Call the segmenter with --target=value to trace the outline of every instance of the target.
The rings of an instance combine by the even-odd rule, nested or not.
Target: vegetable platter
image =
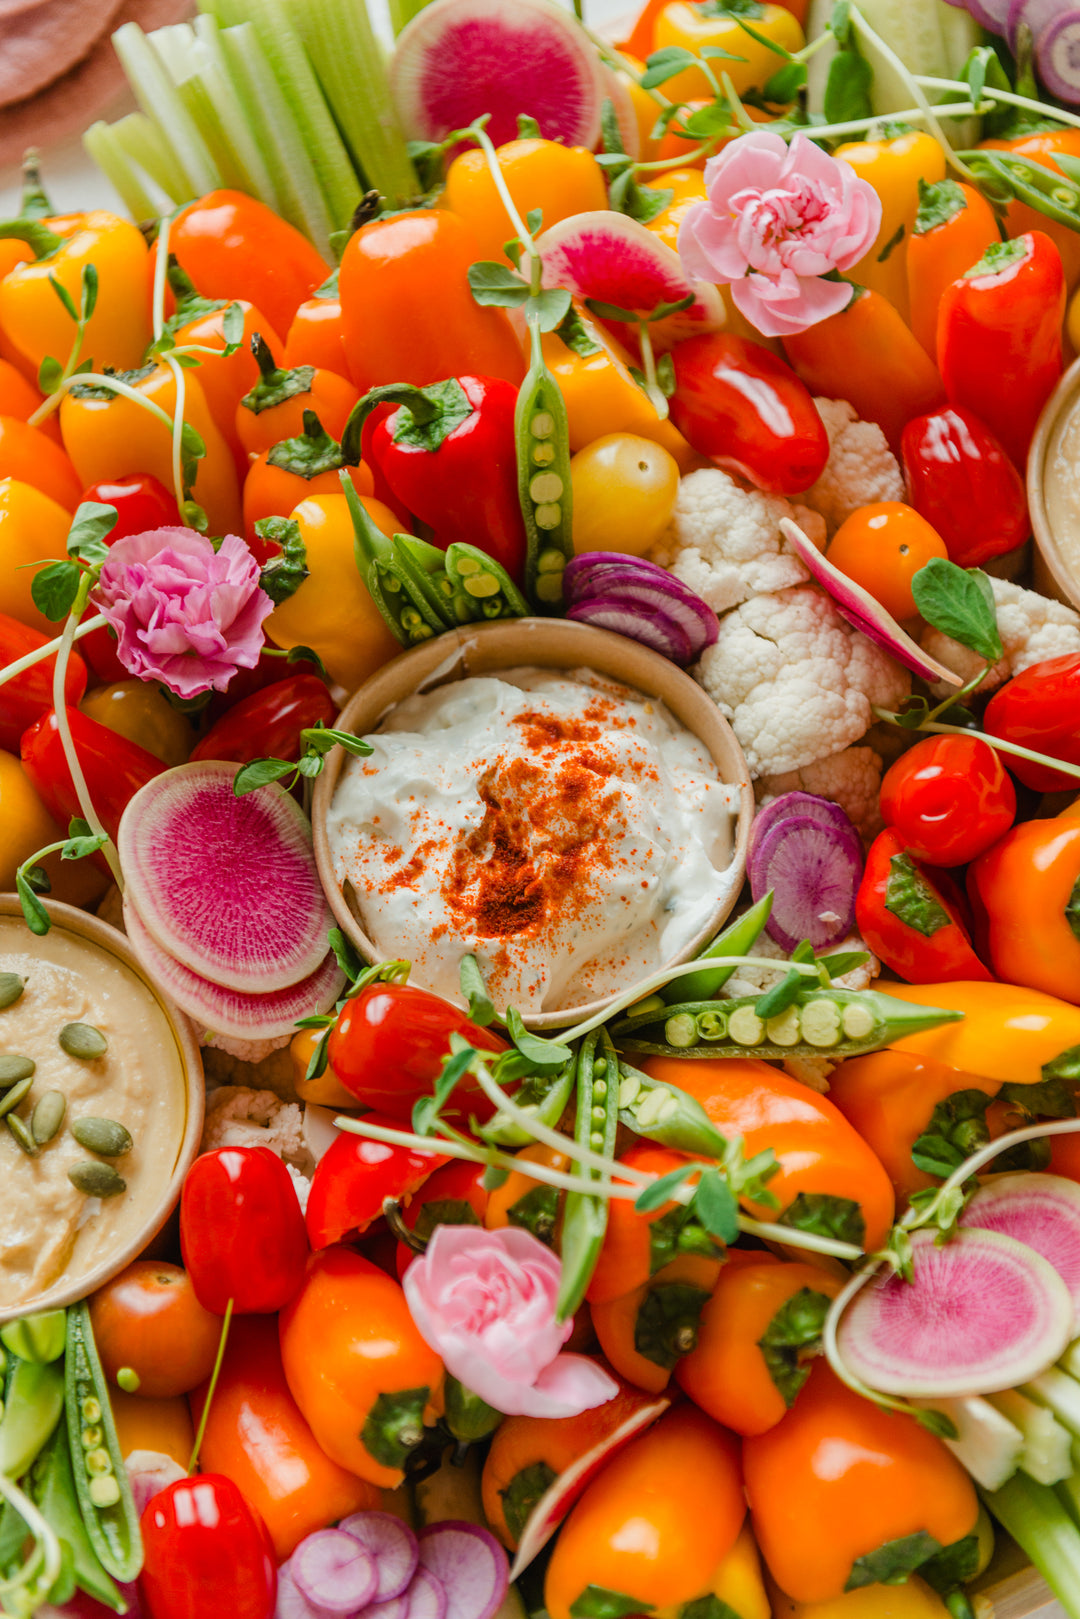
[[[1080,9],[1062,0],[654,0],[620,26],[540,0],[392,0],[387,54],[361,0],[215,0],[148,32],[125,12],[110,42],[138,109],[86,128],[86,203],[59,214],[33,150],[0,252],[0,1608],[20,1619],[205,1619],[963,1619],[1080,1613],[1080,620],[1080,420],[1066,372],[1080,346]],[[0,4],[7,111],[52,95],[43,40],[79,6]],[[1063,600],[1042,591],[1028,502],[1051,537]]]

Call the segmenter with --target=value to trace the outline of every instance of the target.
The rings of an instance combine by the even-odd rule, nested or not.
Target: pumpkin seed
[[[21,996],[25,986],[26,980],[18,974],[13,972],[2,972],[0,976],[0,1009],[5,1009],[16,1002]]]
[[[33,1082],[32,1077],[27,1076],[11,1087],[0,1101],[0,1118],[5,1116],[22,1101],[32,1087]]]
[[[89,1196],[106,1198],[120,1194],[126,1190],[126,1183],[113,1166],[97,1161],[82,1161],[70,1167],[67,1172],[69,1180],[80,1191]]]
[[[130,1132],[119,1122],[111,1119],[89,1116],[84,1116],[73,1121],[70,1128],[75,1140],[86,1149],[109,1158],[123,1156],[131,1150],[133,1142]]]
[[[81,1060],[94,1060],[104,1055],[108,1047],[107,1038],[101,1030],[89,1024],[77,1022],[65,1025],[59,1032],[59,1044],[68,1055]]]
[[[9,1131],[25,1154],[32,1157],[37,1155],[39,1148],[31,1132],[20,1118],[14,1114],[8,1114],[5,1119]]]
[[[31,1120],[31,1130],[35,1141],[40,1147],[53,1139],[61,1127],[65,1116],[67,1104],[66,1096],[62,1092],[53,1090],[43,1094],[35,1106]]]
[[[6,1053],[0,1055],[0,1090],[31,1077],[37,1068],[34,1060],[21,1054]]]

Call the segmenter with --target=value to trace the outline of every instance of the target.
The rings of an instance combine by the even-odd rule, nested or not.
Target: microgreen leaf
[[[350,754],[360,757],[368,756],[374,751],[372,745],[350,732],[328,728],[320,721],[313,727],[301,730],[301,746],[304,751],[322,756],[326,754],[336,745],[340,745]]]
[[[298,523],[294,520],[279,516],[273,516],[256,522],[256,532],[259,538],[280,548],[280,555],[272,557],[263,567],[260,577],[260,586],[276,605],[288,600],[300,587],[309,575],[306,550]]]
[[[795,100],[799,92],[807,83],[807,69],[805,64],[796,60],[791,60],[770,77],[762,88],[763,96],[766,102],[784,104]]]
[[[496,1016],[495,1008],[489,997],[485,983],[475,956],[470,953],[462,958],[459,969],[459,980],[461,991],[469,1006],[469,1014],[472,1021],[484,1027],[488,1026]]]
[[[823,102],[823,110],[827,123],[856,121],[871,117],[873,111],[870,94],[873,83],[873,72],[868,62],[853,48],[846,47],[837,51],[829,66]]]
[[[51,622],[58,622],[67,616],[71,609],[79,589],[82,572],[74,562],[57,562],[44,568],[34,576],[31,586],[31,596],[36,607]]]
[[[698,1173],[708,1166],[698,1163],[686,1163],[660,1177],[642,1190],[634,1204],[635,1211],[644,1214],[654,1211],[670,1200],[675,1191],[685,1182],[690,1175]]]
[[[492,261],[480,261],[469,266],[467,278],[474,299],[478,304],[502,307],[518,307],[530,296],[527,283],[506,266]]]
[[[63,368],[60,362],[54,357],[47,354],[42,360],[39,367],[37,381],[39,390],[43,395],[50,396],[55,392],[63,376]]]
[[[795,1002],[803,982],[803,975],[795,971],[789,971],[784,978],[775,984],[755,1001],[754,1010],[758,1017],[765,1020],[778,1016]]]
[[[941,556],[931,559],[912,578],[912,592],[916,607],[927,622],[990,663],[994,663],[1003,657],[1003,646],[997,626],[996,605],[989,577],[979,568],[965,569]]]
[[[112,531],[118,520],[117,508],[113,505],[90,501],[81,503],[76,510],[68,532],[66,546],[69,556],[76,557],[93,566],[103,561],[109,552],[104,538]]]
[[[38,936],[44,936],[50,931],[51,923],[47,910],[35,893],[23,870],[16,872],[16,888],[23,916],[31,932]]]
[[[746,21],[739,19],[739,26],[757,42],[773,53],[784,58],[789,62],[797,62],[797,57],[776,41],[752,28]],[[703,56],[711,56],[723,53],[716,47],[705,47],[702,51]],[[746,60],[738,57],[733,60]]]
[[[588,309],[600,319],[611,320],[628,323],[634,323],[640,318],[636,312],[597,299],[587,298],[585,302]]]
[[[107,833],[94,834],[85,819],[78,817],[71,817],[68,829],[68,840],[61,851],[61,860],[73,860],[83,858],[95,853],[106,845],[109,840]]]
[[[306,778],[313,779],[321,774],[325,762],[323,754],[313,753],[305,753],[298,759],[296,767],[300,775]]]
[[[560,1067],[572,1058],[572,1052],[568,1047],[532,1035],[526,1030],[520,1014],[515,1008],[508,1008],[505,1018],[507,1031],[514,1046],[538,1068],[544,1069]]]
[[[818,964],[826,968],[829,976],[832,980],[842,976],[867,963],[870,959],[869,953],[864,951],[836,952],[818,959]]]
[[[412,1109],[412,1126],[415,1133],[421,1135],[430,1135],[439,1115],[457,1085],[478,1055],[475,1049],[457,1039],[458,1049],[444,1061],[432,1095],[420,1097]]]
[[[222,319],[222,330],[228,346],[232,348],[241,344],[243,340],[245,320],[243,311],[238,303],[233,302],[225,310]]]
[[[295,762],[269,757],[257,759],[241,766],[234,777],[233,786],[234,795],[238,797],[294,773],[297,767]]]
[[[602,103],[601,132],[604,153],[627,156],[613,100],[608,96]]]
[[[540,208],[534,208],[527,213],[526,218],[526,225],[530,234],[535,236],[541,227],[543,216],[543,210]]]
[[[561,288],[544,289],[536,294],[531,294],[524,300],[524,310],[527,320],[536,320],[542,333],[550,332],[556,329],[565,318],[571,307],[571,295],[568,290]]]
[[[850,38],[851,30],[850,12],[851,8],[851,0],[836,0],[827,27],[840,47],[845,46]]]
[[[711,1166],[702,1173],[695,1195],[694,1204],[695,1212],[707,1231],[726,1245],[733,1243],[738,1235],[738,1206],[728,1181],[717,1168]]]
[[[89,322],[94,312],[96,305],[99,287],[99,281],[97,269],[91,262],[83,266],[81,277],[81,293],[79,321],[84,325]]]
[[[191,423],[185,420],[181,432],[181,466],[183,483],[185,491],[190,490],[196,479],[199,461],[206,456],[205,443]]]
[[[325,680],[329,678],[322,660],[314,650],[306,646],[299,645],[289,649],[286,658],[286,663],[309,662],[313,664],[318,674]]]
[[[339,967],[350,982],[354,982],[364,969],[364,963],[352,943],[340,928],[330,928],[328,935],[328,942]]]
[[[679,46],[669,46],[653,53],[647,58],[646,69],[640,80],[640,87],[645,90],[654,88],[664,83],[682,71],[697,65],[697,59],[693,53]]]
[[[50,285],[73,321],[77,322],[79,318],[77,309],[70,293],[54,275],[50,274],[48,280]]]

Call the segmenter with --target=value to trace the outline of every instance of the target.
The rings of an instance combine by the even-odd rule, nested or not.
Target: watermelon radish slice
[[[224,988],[199,975],[161,949],[141,918],[128,896],[124,899],[124,925],[132,946],[146,970],[181,1011],[185,1012],[199,1027],[214,1034],[243,1041],[272,1040],[294,1032],[296,1020],[330,1010],[346,981],[332,954],[326,956],[312,975],[296,984],[267,994],[249,993]]]
[[[306,981],[323,962],[332,919],[314,863],[310,823],[294,799],[278,784],[269,784],[239,798],[232,791],[236,765],[217,760],[183,764],[156,777],[137,793],[125,809],[118,836],[118,848],[130,898],[142,922],[161,949],[198,976],[224,988],[259,996]]]
[[[627,216],[613,211],[590,211],[570,217],[545,230],[536,243],[544,263],[544,287],[565,287],[577,298],[595,300],[646,316],[661,303],[675,303],[693,292],[696,301],[686,309],[650,325],[650,336],[655,350],[664,352],[682,339],[720,328],[725,322],[724,307],[717,287],[688,279],[678,255],[645,226]],[[606,324],[630,347],[637,349],[637,330],[626,323],[609,320]]]
[[[1073,1334],[1080,1333],[1080,1186],[1066,1178],[1044,1173],[1018,1172],[989,1177],[968,1203],[959,1220],[961,1226],[1006,1233],[1042,1255],[1065,1282],[1073,1299]]]
[[[613,69],[605,63],[601,63],[605,97],[611,99],[624,151],[629,156],[637,160],[641,155],[641,134],[626,77]]]
[[[599,140],[602,99],[610,91],[603,77],[599,55],[574,17],[549,0],[433,0],[401,31],[390,67],[391,88],[408,136],[437,141],[486,113],[491,115],[486,131],[496,146],[516,138],[518,114],[535,117],[544,138],[593,148]]]
[[[852,1302],[841,1324],[837,1342],[848,1369],[878,1393],[924,1397],[994,1393],[1027,1382],[1058,1360],[1072,1336],[1073,1304],[1067,1286],[1048,1261],[1032,1249],[1001,1232],[964,1227],[940,1248],[931,1229],[911,1234],[914,1280],[909,1283],[893,1273],[868,1285]]]

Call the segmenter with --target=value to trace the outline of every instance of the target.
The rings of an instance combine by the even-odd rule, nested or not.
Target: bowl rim
[[[1045,497],[1046,471],[1050,448],[1067,406],[1080,399],[1080,357],[1065,371],[1041,412],[1029,451],[1026,475],[1026,488],[1031,526],[1037,552],[1065,601],[1080,609],[1080,569],[1069,569],[1062,554],[1049,518]]]
[[[737,789],[739,796],[732,841],[731,882],[695,937],[665,967],[687,961],[716,934],[736,903],[743,884],[754,802],[748,766],[735,734],[711,698],[689,676],[670,661],[624,636],[571,620],[538,617],[473,625],[450,631],[392,659],[349,698],[336,722],[338,728],[364,734],[373,730],[393,708],[410,696],[468,676],[514,667],[535,666],[567,670],[586,667],[657,699],[707,748],[724,783]],[[369,961],[380,957],[336,880],[327,829],[327,813],[346,755],[339,745],[330,751],[316,784],[312,806],[313,841],[319,877],[339,927]],[[599,1014],[616,998],[615,993],[572,1008],[532,1014],[522,1021],[532,1030],[558,1029]]]
[[[183,1181],[199,1150],[205,1110],[205,1084],[200,1050],[192,1027],[142,966],[125,934],[95,915],[63,902],[49,900],[46,905],[54,928],[63,928],[114,956],[137,976],[161,1007],[176,1043],[183,1073],[186,1118],[173,1169],[151,1214],[119,1249],[73,1281],[65,1272],[51,1287],[16,1306],[0,1306],[0,1325],[26,1315],[73,1304],[97,1290],[140,1256],[166,1224],[179,1199]],[[0,894],[0,916],[23,916],[18,896],[8,891]]]

